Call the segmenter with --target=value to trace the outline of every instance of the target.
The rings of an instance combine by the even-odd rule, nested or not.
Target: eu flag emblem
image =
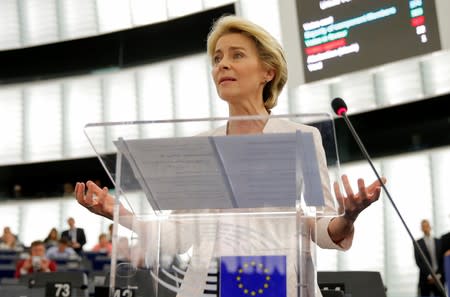
[[[286,276],[286,256],[281,256],[275,255],[273,256],[225,256],[220,258],[219,287],[220,293],[219,297],[251,297],[255,296],[266,297],[287,297],[286,288],[287,279]]]

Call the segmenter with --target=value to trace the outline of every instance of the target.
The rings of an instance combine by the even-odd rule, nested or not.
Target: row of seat
[[[65,271],[63,272],[53,272],[49,273],[39,272],[23,276],[18,279],[3,279],[0,282],[0,296],[11,297],[38,297],[53,296],[48,293],[52,285],[60,284],[58,285],[70,284],[70,296],[75,297],[86,297],[90,296],[97,297],[109,297],[109,283],[110,275],[108,271],[98,272],[93,272],[89,277],[84,271]],[[133,294],[131,295],[123,293],[117,296],[127,296],[142,297],[153,296],[153,282],[148,269],[138,269],[130,276],[116,276],[115,281],[115,287],[124,290],[132,288]],[[159,294],[160,297],[174,297],[171,295],[163,294]],[[64,294],[59,296],[69,296]]]
[[[51,272],[53,273],[38,272],[20,277],[19,279],[8,279],[8,282],[3,278],[0,284],[0,296],[17,297],[21,296],[32,297],[40,297],[49,296],[49,293],[54,285],[55,296],[90,297],[88,277],[86,273],[81,271],[66,271],[64,272]],[[55,292],[59,289],[58,293]]]
[[[106,253],[98,252],[85,252],[81,258],[70,259],[56,259],[55,261],[57,264],[57,270],[62,272],[67,271],[83,271],[90,275],[91,272],[102,271],[108,271],[110,268],[111,259]],[[13,278],[15,273],[17,261],[23,257],[21,253],[9,251],[0,251],[0,280],[4,278]]]
[[[49,283],[70,283],[72,290],[72,296],[77,297],[85,297],[90,296],[101,297],[105,297],[109,296],[109,273],[105,271],[91,274],[89,278],[85,272],[79,271],[65,271],[67,272],[43,273],[35,273],[31,275],[22,277],[14,283],[6,283],[2,282],[0,285],[0,296],[9,296],[13,297],[18,296],[44,296],[45,288]],[[317,275],[317,281],[324,297],[340,297],[344,296],[361,297],[386,297],[386,289],[383,284],[380,273],[371,271],[353,271],[331,272],[319,271]],[[116,276],[115,281],[115,287],[120,288],[133,288],[135,297],[153,296],[155,291],[155,281],[152,277],[148,269],[136,269],[133,274],[126,276]],[[168,291],[158,285],[158,297],[166,297],[173,296],[174,292]]]

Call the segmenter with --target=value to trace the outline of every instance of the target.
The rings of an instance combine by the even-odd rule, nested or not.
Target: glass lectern
[[[342,214],[343,210],[331,194],[331,183],[338,180],[339,163],[332,117],[328,114],[293,114],[289,115],[256,116],[99,123],[87,124],[85,132],[101,163],[114,184],[115,209],[114,216],[113,252],[109,280],[110,296],[172,296],[183,297],[222,296],[316,296],[315,246],[317,221]],[[117,229],[121,224],[130,230],[129,237],[118,236]],[[231,133],[238,126],[241,134]]]

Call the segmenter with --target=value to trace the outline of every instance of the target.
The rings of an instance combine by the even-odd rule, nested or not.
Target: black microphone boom
[[[443,296],[447,297],[447,295],[443,285],[435,273],[431,265],[425,255],[423,251],[418,244],[407,225],[402,216],[390,194],[383,182],[371,159],[371,158],[350,121],[347,115],[347,106],[345,102],[342,98],[337,97],[332,100],[331,105],[333,110],[338,116],[342,116],[353,137],[358,145],[366,160],[367,160],[386,194],[394,209],[401,221],[409,236],[413,243],[414,247],[427,267],[428,271],[434,280],[438,288],[441,292]]]

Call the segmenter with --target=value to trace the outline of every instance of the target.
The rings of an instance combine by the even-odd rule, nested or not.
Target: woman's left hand
[[[374,202],[378,200],[381,192],[381,184],[379,180],[374,181],[373,183],[366,187],[363,179],[359,178],[357,182],[358,184],[358,192],[354,194],[349,182],[347,175],[343,175],[342,178],[343,185],[346,195],[346,196],[343,195],[337,182],[334,183],[334,189],[336,197],[340,205],[344,207],[345,212],[344,217],[354,222],[360,213]],[[383,184],[386,183],[386,178],[382,177]]]

